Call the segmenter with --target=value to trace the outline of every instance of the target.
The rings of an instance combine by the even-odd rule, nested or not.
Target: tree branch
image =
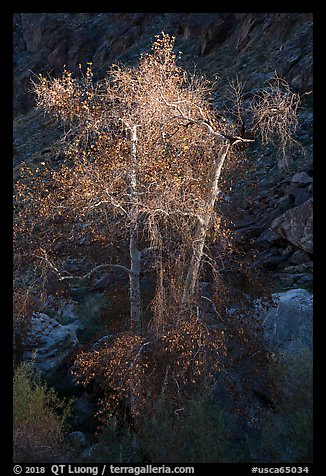
[[[139,349],[134,359],[131,363],[128,370],[131,370],[133,367],[141,352],[146,346],[151,344],[153,342],[148,342],[150,341],[143,343]]]
[[[111,195],[106,192],[106,194],[109,196],[109,200],[101,200],[93,205],[90,205],[86,208],[89,209],[95,208],[104,204],[110,203],[111,204],[115,207],[119,209],[127,216],[129,216],[127,211],[123,208],[123,206],[118,203],[116,203]]]
[[[102,264],[97,266],[91,269],[89,272],[82,276],[76,276],[69,273],[67,276],[63,276],[62,273],[58,269],[48,258],[47,254],[45,250],[41,249],[42,252],[44,256],[40,256],[35,254],[34,256],[41,259],[45,261],[49,267],[57,273],[59,277],[59,281],[70,279],[83,280],[88,278],[93,274],[99,270],[108,267],[113,267],[118,268],[123,270],[129,274],[131,274],[131,270],[128,268],[122,265],[118,264],[110,264],[112,263]],[[67,271],[63,271],[64,273],[68,273]]]
[[[246,139],[239,136],[231,136],[217,131],[204,119],[195,119],[184,113],[179,106],[175,103],[171,103],[167,102],[163,95],[162,98],[165,104],[170,107],[174,107],[180,114],[173,116],[173,118],[186,120],[188,123],[200,125],[208,129],[209,133],[215,136],[224,140],[228,140],[232,146],[233,145],[239,143],[243,143],[254,142],[254,139]],[[197,104],[196,107],[199,110],[201,117],[204,117],[204,114],[201,108]]]

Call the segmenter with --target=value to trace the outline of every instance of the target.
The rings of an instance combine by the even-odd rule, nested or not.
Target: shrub
[[[180,409],[174,410],[174,406],[166,402],[161,402],[157,405],[155,414],[145,422],[142,428],[140,441],[143,452],[150,461],[157,463],[234,463],[246,461],[246,457],[241,447],[241,441],[237,439],[237,419],[232,415],[228,414],[222,409],[218,407],[211,397],[202,395],[186,402]]]
[[[13,381],[13,442],[14,462],[19,463],[39,463],[64,461],[67,457],[67,448],[64,440],[65,426],[65,422],[70,410],[70,404],[64,401],[60,401],[56,395],[53,389],[48,388],[41,380],[39,375],[34,374],[31,366],[24,363],[15,370]]]
[[[166,398],[157,401],[153,413],[145,415],[136,432],[131,430],[128,422],[113,416],[107,417],[91,457],[93,462],[101,463],[109,461],[119,464],[126,463],[144,464],[149,463],[235,463],[248,461],[243,445],[243,441],[239,440],[237,428],[237,419],[217,406],[211,397],[206,395],[200,395],[190,400],[178,409],[171,400]],[[87,461],[88,457],[84,457],[81,462]]]
[[[312,357],[308,352],[302,351],[298,356],[286,355],[284,360],[279,361],[271,367],[271,372],[275,382],[279,388],[279,397],[276,403],[276,411],[265,416],[262,422],[262,430],[260,442],[261,454],[261,459],[267,462],[307,463],[312,462],[313,438],[313,380]]]
[[[131,431],[127,423],[114,417],[109,417],[106,422],[106,426],[102,433],[98,435],[98,440],[91,453],[91,457],[87,452],[80,456],[80,461],[76,462],[84,463],[91,460],[94,463],[105,463],[109,461],[112,463],[119,464],[127,463],[132,464],[142,464],[148,462],[141,450],[141,447],[136,434]]]

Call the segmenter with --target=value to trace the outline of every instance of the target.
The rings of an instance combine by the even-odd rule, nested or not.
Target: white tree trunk
[[[131,329],[136,333],[140,333],[141,329],[141,298],[140,281],[141,259],[141,252],[138,248],[138,239],[139,229],[138,220],[139,212],[137,184],[137,126],[135,125],[130,128],[131,132],[131,158],[130,181],[131,206],[130,211],[131,224],[130,225],[130,269],[130,322]]]
[[[210,193],[206,212],[203,216],[199,217],[199,221],[193,244],[193,252],[189,268],[186,277],[182,301],[183,305],[191,304],[195,293],[196,286],[198,279],[200,266],[207,234],[210,224],[210,222],[219,191],[218,184],[222,169],[230,147],[229,141],[225,141],[220,150],[214,165],[213,175],[210,189]]]
[[[141,299],[140,280],[141,258],[141,252],[137,248],[137,239],[136,237],[138,234],[136,230],[131,230],[130,237],[130,253],[131,263],[129,276],[130,278],[130,319],[131,329],[138,334],[141,330]]]

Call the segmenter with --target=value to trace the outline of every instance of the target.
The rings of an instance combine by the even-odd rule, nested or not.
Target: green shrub
[[[312,462],[313,442],[313,378],[312,357],[309,352],[302,351],[300,355],[294,356],[289,354],[272,366],[270,372],[280,390],[279,398],[276,402],[276,410],[266,415],[262,422],[262,429],[260,441],[261,459],[267,462],[307,463]]]
[[[34,374],[31,366],[24,363],[15,370],[13,381],[13,440],[14,462],[19,463],[55,462],[64,460],[67,456],[67,448],[64,441],[65,425],[65,421],[69,414],[71,405],[67,402],[59,400],[53,389],[48,388],[41,380],[37,374]]]
[[[187,402],[179,409],[173,409],[172,404],[167,402],[159,404],[154,415],[143,424],[140,441],[144,454],[152,461],[157,463],[234,463],[247,461],[242,446],[242,442],[237,440],[236,419],[217,406],[211,397],[200,396]]]
[[[92,462],[101,463],[109,461],[116,464],[135,463],[141,464],[152,463],[160,464],[167,463],[230,463],[247,462],[248,459],[237,429],[237,422],[235,417],[218,408],[211,397],[200,396],[189,401],[179,409],[174,407],[171,401],[163,400],[157,403],[154,413],[143,418],[137,427],[136,431],[131,430],[126,421],[120,421],[115,417],[108,418],[91,456]],[[80,462],[86,462],[88,457],[84,457]]]
[[[114,464],[142,464],[146,463],[146,459],[142,451],[136,434],[132,434],[126,427],[118,429],[116,428],[107,429],[101,434],[91,454],[91,461],[94,463],[105,463],[109,461]],[[77,462],[84,463],[89,462],[89,457],[82,455]]]

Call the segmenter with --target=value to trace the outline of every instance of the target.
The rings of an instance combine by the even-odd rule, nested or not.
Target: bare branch
[[[254,142],[254,139],[249,139],[238,136],[233,136],[225,134],[219,132],[210,125],[207,120],[201,119],[195,119],[184,113],[177,105],[173,103],[169,103],[162,97],[163,101],[169,106],[176,108],[180,114],[172,116],[175,119],[181,119],[186,121],[190,124],[195,124],[200,125],[208,129],[209,133],[214,136],[224,140],[229,140],[232,146],[239,143],[247,143]],[[201,116],[204,117],[204,114],[202,110],[198,105],[194,105],[200,112]]]
[[[74,275],[65,271],[59,271],[57,267],[49,260],[47,254],[45,250],[41,249],[43,256],[36,255],[35,253],[34,256],[45,261],[48,266],[54,271],[58,274],[59,281],[69,280],[67,279],[83,280],[88,278],[98,271],[107,267],[113,267],[121,269],[125,271],[129,274],[132,273],[130,269],[122,265],[118,264],[114,264],[108,263],[99,265],[93,268],[87,273],[82,276]],[[63,273],[69,274],[66,276],[62,276]]]
[[[139,349],[134,359],[131,363],[128,369],[129,370],[131,370],[136,362],[142,351],[145,347],[153,343],[151,342],[147,341],[149,342],[144,342]]]
[[[299,95],[292,92],[287,82],[282,78],[275,76],[262,91],[258,93],[254,99],[252,107],[256,123],[255,127],[261,138],[262,144],[275,143],[275,139],[279,141],[277,145],[280,151],[283,161],[280,165],[286,165],[287,160],[286,157],[287,151],[292,145],[299,144],[294,137],[298,123],[298,116],[297,112],[300,104],[300,99]]]
[[[209,298],[205,296],[201,295],[201,298],[204,300],[208,301],[213,307],[216,315],[223,321],[225,319],[222,319],[216,308],[215,303]]]
[[[128,218],[129,216],[129,215],[125,208],[114,200],[112,196],[106,191],[106,195],[108,195],[110,199],[111,200],[101,200],[93,205],[90,205],[85,208],[90,209],[96,208],[104,204],[110,204],[122,211]]]

